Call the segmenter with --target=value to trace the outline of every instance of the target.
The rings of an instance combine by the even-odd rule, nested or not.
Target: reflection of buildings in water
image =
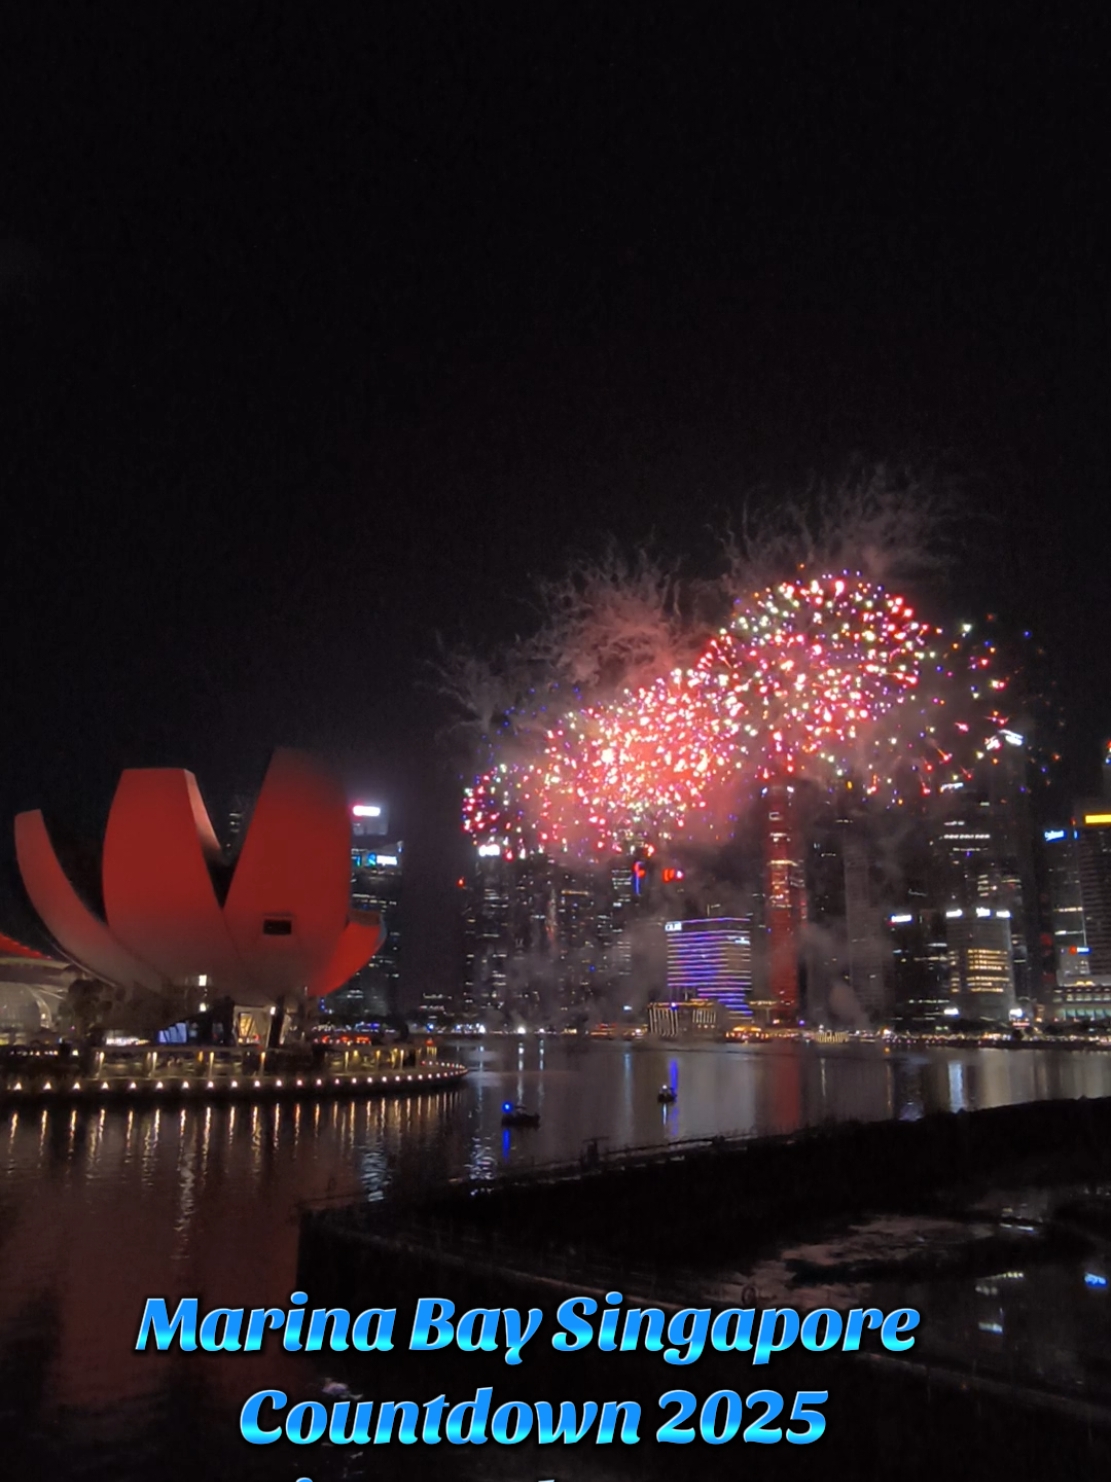
[[[389,1164],[388,1155],[379,1147],[368,1149],[363,1153],[359,1163],[360,1180],[364,1192],[369,1200],[381,1199],[384,1195],[384,1190],[389,1178]]]
[[[831,1121],[883,1119],[898,1116],[890,1058],[878,1045],[800,1046],[804,1069],[801,1122],[811,1125]]]
[[[465,1167],[466,1177],[472,1180],[479,1181],[492,1178],[496,1167],[496,1161],[489,1140],[480,1133],[476,1133],[471,1140],[469,1154]]]
[[[1027,1101],[1035,1098],[1034,1060],[1029,1054],[998,1049],[989,1049],[984,1051],[980,1064],[980,1081],[977,1104],[978,1109],[1004,1105],[1013,1100]]]
[[[937,1107],[941,1098],[932,1087],[932,1081],[936,1081],[935,1068],[927,1057],[911,1053],[904,1059],[893,1056],[887,1057],[885,1062],[888,1069],[890,1093],[888,1115],[898,1118],[914,1119]]]
[[[948,1066],[949,1096],[949,1104],[947,1109],[955,1112],[969,1109],[966,1098],[965,1075],[965,1065],[958,1059],[953,1059]]]
[[[771,1103],[769,1109],[769,1120],[772,1127],[779,1130],[790,1130],[803,1124],[803,1071],[801,1055],[793,1045],[786,1053],[776,1057],[772,1073],[771,1086]]]
[[[287,1305],[297,1262],[296,1201],[333,1195],[366,1198],[385,1188],[411,1188],[461,1173],[486,1178],[501,1162],[500,1087],[516,1084],[521,1046],[508,1043],[485,1052],[488,1071],[466,1092],[356,1103],[316,1103],[267,1108],[201,1106],[147,1111],[73,1108],[14,1112],[0,1127],[0,1168],[6,1212],[0,1291],[0,1354],[9,1355],[33,1312],[51,1314],[40,1340],[50,1348],[50,1404],[118,1406],[153,1395],[167,1380],[171,1362],[131,1352],[145,1296],[198,1294],[207,1305]],[[792,1126],[833,1117],[896,1115],[902,1089],[917,1086],[926,1112],[1029,1095],[1095,1095],[1111,1093],[1111,1055],[1038,1050],[892,1053],[770,1044],[668,1049],[678,1068],[683,1135]],[[547,1078],[525,1081],[530,1101],[544,1085],[544,1141],[514,1140],[509,1159],[577,1157],[588,1134],[622,1143],[664,1140],[654,1096],[667,1064],[657,1050],[595,1044],[584,1059],[552,1040],[546,1047]],[[274,1386],[304,1394],[306,1362],[268,1352],[262,1355],[211,1356],[188,1370],[205,1388],[205,1402],[235,1408],[252,1389]],[[534,1050],[526,1049],[527,1075],[535,1073]]]
[[[105,1109],[11,1114],[4,1139],[5,1188],[12,1217],[5,1241],[5,1259],[21,1280],[0,1285],[0,1342],[7,1342],[27,1303],[51,1303],[59,1318],[52,1331],[50,1402],[68,1406],[117,1405],[152,1394],[166,1381],[167,1367],[133,1352],[142,1303],[147,1295],[199,1295],[203,1306],[287,1305],[296,1270],[298,1230],[290,1215],[299,1201],[333,1193],[358,1197],[390,1177],[390,1152],[409,1136],[424,1143],[442,1116],[445,1098],[430,1095],[413,1101],[329,1103],[330,1120],[318,1138],[305,1142],[301,1107],[195,1108],[118,1113]],[[196,1374],[222,1403],[236,1403],[252,1388],[252,1368],[260,1383],[272,1381],[277,1359],[264,1355],[209,1355]],[[287,1376],[293,1389],[305,1381],[303,1362]]]

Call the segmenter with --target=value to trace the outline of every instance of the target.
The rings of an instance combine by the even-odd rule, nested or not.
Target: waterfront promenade
[[[91,1106],[107,1104],[145,1105],[178,1102],[235,1102],[367,1097],[439,1089],[457,1084],[468,1074],[465,1065],[438,1058],[434,1049],[405,1047],[334,1050],[315,1055],[310,1052],[229,1050],[167,1046],[143,1047],[127,1054],[108,1050],[65,1051],[47,1050],[10,1053],[0,1065],[0,1111],[30,1104],[64,1103]]]

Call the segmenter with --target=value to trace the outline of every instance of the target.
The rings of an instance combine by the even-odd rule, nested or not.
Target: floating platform
[[[28,1105],[168,1104],[185,1102],[360,1099],[382,1095],[404,1095],[443,1090],[458,1085],[468,1073],[466,1066],[436,1060],[401,1069],[351,1072],[251,1073],[212,1076],[165,1073],[155,1076],[81,1076],[68,1072],[58,1075],[17,1078],[0,1088],[0,1112]]]

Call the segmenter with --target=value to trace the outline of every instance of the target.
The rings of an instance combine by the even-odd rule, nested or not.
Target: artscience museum
[[[122,773],[111,806],[97,875],[81,880],[66,872],[41,810],[23,812],[14,821],[18,866],[28,897],[63,957],[103,985],[115,1004],[111,1018],[156,1026],[189,1015],[218,1000],[283,1018],[312,998],[331,994],[370,960],[384,938],[380,915],[351,907],[350,814],[342,785],[329,771],[303,753],[280,749],[273,756],[237,858],[229,861],[220,846],[193,774],[181,769],[129,769]]]

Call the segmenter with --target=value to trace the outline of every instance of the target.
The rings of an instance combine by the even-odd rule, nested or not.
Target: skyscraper
[[[624,998],[632,966],[630,928],[634,905],[633,861],[623,861],[608,868],[573,869],[540,853],[518,854],[490,841],[475,848],[469,879],[465,879],[463,988],[459,1008],[461,1015],[503,1021],[581,1023],[613,999]]]
[[[951,1004],[966,1018],[1005,1022],[1015,1006],[1015,987],[1010,916],[1006,909],[980,905],[972,908],[953,907],[945,910]]]
[[[1093,979],[1111,979],[1111,804],[1094,800],[1078,804],[1074,821],[1076,836],[1076,852],[1086,943],[1089,950],[1089,968]]]
[[[1089,989],[1093,987],[1083,908],[1076,829],[1071,825],[1043,831],[1052,930],[1055,985],[1051,1009],[1054,1018],[1078,1017],[1078,1011],[1086,1008],[1091,998]]]
[[[361,994],[363,1009],[369,1018],[399,1013],[402,1002],[401,966],[404,842],[380,840],[375,849],[367,849],[365,840],[355,842],[352,851],[352,903],[362,909],[379,911],[387,933],[377,956],[354,978],[346,991],[352,1003]]]
[[[892,819],[881,811],[873,812],[848,789],[838,795],[826,797],[810,820],[808,832],[807,873],[809,929],[804,932],[806,978],[805,1017],[808,1024],[824,1019],[827,1014],[861,1027],[865,1020],[878,1024],[889,1018],[891,990],[891,943],[885,920],[888,910],[886,881],[879,865],[879,842]]]
[[[482,843],[475,850],[469,878],[464,877],[463,943],[464,947],[462,994],[459,1007],[463,1019],[481,1018],[487,1010],[502,1006],[505,998],[505,966],[509,951],[509,900],[508,871],[499,845]]]
[[[555,946],[561,910],[552,862],[540,854],[519,856],[493,842],[480,845],[474,850],[464,909],[464,981],[460,1009],[464,1017],[492,1018],[496,1021],[537,1017],[558,971],[558,950]],[[565,913],[573,922],[577,914],[574,901]]]
[[[952,1002],[949,943],[944,913],[936,908],[894,911],[889,918],[893,949],[893,988],[895,1013],[900,1022],[911,1028],[943,1028],[950,1009],[960,1007]]]
[[[989,930],[992,943],[1004,930],[1009,937],[1010,998],[1035,1003],[1041,988],[1036,889],[1025,791],[1018,780],[1023,757],[1014,749],[1015,761],[993,767],[981,783],[970,782],[968,786],[939,800],[933,810],[927,891],[930,906],[943,905],[953,950],[959,957],[967,945],[968,923],[989,920],[1006,924]]]
[[[669,999],[679,1002],[688,999],[709,1000],[717,1003],[734,1022],[752,1019],[752,918],[691,918],[690,919],[664,922],[667,950],[667,988]]]
[[[1051,1005],[1052,1016],[1060,1020],[1106,1020],[1111,1018],[1111,741],[1104,745],[1101,769],[1102,796],[1076,802],[1070,825],[1044,830],[1043,839],[1054,951],[1055,984]]]
[[[1077,802],[1070,827],[1045,831],[1045,838],[1056,962],[1056,988],[1053,1004],[1054,1017],[1066,1020],[1111,1019],[1111,803],[1100,798]]]
[[[359,909],[379,912],[387,934],[378,953],[345,987],[334,995],[330,1010],[347,1020],[379,1021],[400,1012],[402,1002],[401,961],[404,841],[382,838],[382,824],[387,821],[385,805],[355,804],[352,809],[351,874],[351,903]]]
[[[765,883],[765,925],[767,941],[768,991],[772,1015],[789,1023],[797,1019],[799,1008],[799,932],[806,919],[806,894],[795,810],[794,786],[783,782],[770,783],[764,795]]]
[[[602,921],[603,938],[605,946],[605,968],[607,977],[619,981],[629,979],[633,969],[632,948],[633,901],[632,875],[627,861],[622,861],[619,865],[612,867],[609,873],[608,911]]]

